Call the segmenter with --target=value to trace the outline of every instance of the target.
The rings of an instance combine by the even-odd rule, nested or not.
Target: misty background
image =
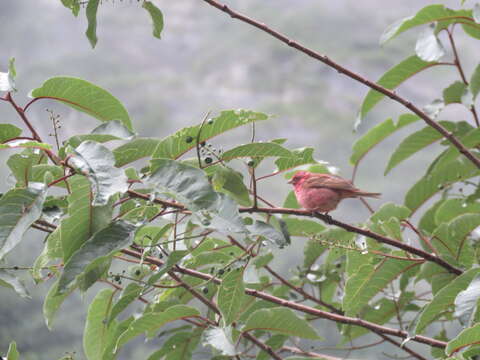
[[[57,0],[3,0],[0,5],[1,43],[0,71],[7,71],[8,58],[16,57],[18,93],[14,96],[18,104],[25,105],[29,91],[40,86],[48,78],[60,75],[80,77],[106,89],[126,105],[139,136],[162,138],[183,127],[200,123],[207,112],[217,113],[222,110],[244,108],[271,114],[274,118],[257,124],[256,139],[266,141],[277,138],[288,138],[285,146],[292,149],[305,146],[315,147],[315,159],[326,161],[339,169],[339,175],[350,178],[353,169],[349,162],[352,145],[364,132],[379,122],[391,117],[395,120],[407,110],[390,101],[383,101],[367,117],[357,133],[353,132],[353,125],[359,108],[368,89],[258,30],[231,18],[200,0],[153,1],[164,13],[165,25],[161,40],[153,38],[149,15],[137,0],[104,1],[98,10],[97,45],[93,51],[84,33],[87,26],[83,8],[77,19]],[[276,30],[372,80],[376,80],[388,69],[413,53],[418,29],[406,33],[381,48],[378,41],[383,30],[394,21],[413,14],[426,5],[440,2],[457,9],[461,1],[425,1],[407,0],[392,3],[379,0],[345,1],[281,0],[224,1],[235,9],[265,23]],[[0,288],[0,354],[6,352],[9,341],[16,340],[22,359],[58,359],[67,352],[76,352],[75,359],[83,359],[81,339],[88,301],[98,289],[89,290],[84,300],[76,293],[65,302],[59,312],[52,333],[46,328],[42,314],[42,299],[52,281],[36,286],[25,273],[24,277],[33,299],[21,299],[9,289]],[[437,153],[430,148],[395,168],[387,177],[382,176],[389,156],[400,141],[415,128],[422,128],[424,124],[420,122],[400,131],[366,156],[357,172],[356,185],[364,190],[383,192],[381,201],[371,201],[374,209],[388,201],[402,203],[406,190],[423,175],[425,167]],[[27,114],[46,142],[52,129],[47,108],[60,115],[62,141],[74,134],[88,133],[99,123],[95,119],[54,102],[38,101]],[[459,78],[454,67],[436,67],[426,71],[400,87],[399,93],[422,107],[441,96],[441,90]],[[7,257],[12,265],[28,265],[40,254],[43,236],[29,230],[20,246]],[[469,77],[479,57],[478,45],[457,27],[456,38],[463,66]],[[279,175],[260,182],[259,193],[280,207],[290,189],[283,176]],[[351,223],[365,220],[369,213],[357,200],[346,200],[333,215],[343,221]],[[302,244],[295,243],[285,251],[278,250],[275,268],[284,273],[297,264],[303,253]],[[212,141],[215,146],[226,149],[250,141],[250,128],[236,130]],[[144,344],[138,340],[121,352],[119,359],[146,358],[158,342]],[[335,346],[337,339],[327,330],[336,324],[322,320],[315,323],[327,341],[317,347],[322,352],[341,357],[347,352],[322,350],[322,346]],[[443,111],[440,119],[470,120],[470,114],[460,106],[453,105]],[[0,103],[0,121],[23,127],[14,111],[5,103]],[[10,174],[5,162],[10,153],[2,152],[1,191]],[[384,355],[367,350],[355,353],[355,358],[386,359]],[[261,170],[260,177],[274,170],[273,163],[267,163]],[[447,53],[445,60],[452,58],[448,44],[442,37]],[[390,353],[402,353],[385,345],[384,350]],[[361,338],[355,344],[367,343],[369,339]]]

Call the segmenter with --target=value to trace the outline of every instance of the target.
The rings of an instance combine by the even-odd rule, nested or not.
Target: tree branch
[[[455,136],[442,126],[436,122],[420,109],[404,98],[396,94],[396,92],[381,86],[338,64],[327,57],[290,39],[286,36],[272,29],[266,25],[231,9],[230,7],[215,0],[201,0],[224,12],[232,17],[259,29],[272,36],[291,47],[321,62],[352,79],[357,81],[399,103],[417,115],[454,145],[461,153],[480,169],[480,160],[463,145]]]
[[[390,328],[383,326],[357,318],[349,317],[324,311],[308,306],[289,301],[258,290],[246,288],[245,291],[246,294],[252,296],[295,310],[321,318],[341,323],[363,327],[375,332],[402,338],[404,339],[411,338],[409,340],[429,345],[434,347],[445,348],[447,344],[446,342],[419,335],[410,338],[409,334],[405,331]],[[221,280],[208,274],[179,266],[176,266],[173,271],[182,273],[194,277],[213,282],[217,284],[221,284]],[[165,262],[157,258],[146,256],[142,259],[146,262],[159,266],[164,266]],[[141,253],[131,249],[124,249],[120,252],[139,259],[143,258]]]

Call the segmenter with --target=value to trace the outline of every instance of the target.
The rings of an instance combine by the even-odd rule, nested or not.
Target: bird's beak
[[[293,184],[293,178],[292,178],[286,183],[290,184]]]

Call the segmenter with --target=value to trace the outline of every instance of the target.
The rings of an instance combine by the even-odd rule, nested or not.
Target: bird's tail
[[[366,197],[379,198],[381,195],[381,193],[376,193],[361,191],[357,191],[359,192],[355,192],[355,196],[358,197]]]

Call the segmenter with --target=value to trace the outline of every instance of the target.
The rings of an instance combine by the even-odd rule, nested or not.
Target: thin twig
[[[478,158],[471,152],[451,133],[441,125],[435,121],[419,108],[406,99],[400,96],[395,92],[367,79],[356,73],[336,63],[326,56],[306,47],[299,43],[276,31],[264,24],[233,10],[228,6],[216,0],[201,0],[227,14],[232,17],[259,29],[291,47],[319,61],[336,70],[338,73],[343,74],[350,78],[363,84],[370,88],[379,92],[402,105],[417,115],[454,145],[454,146],[478,168],[480,169],[480,158]],[[434,63],[429,66],[444,65],[439,63]]]

